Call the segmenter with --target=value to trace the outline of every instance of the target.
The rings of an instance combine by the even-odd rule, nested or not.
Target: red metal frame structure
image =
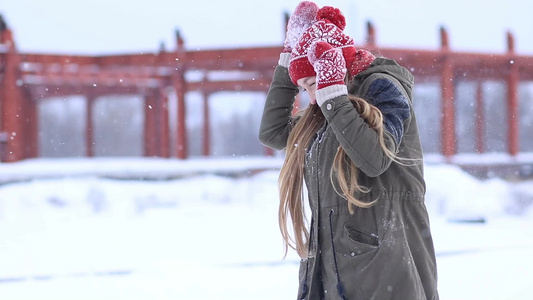
[[[2,161],[11,162],[38,156],[38,140],[37,103],[42,98],[82,94],[87,98],[86,156],[93,157],[92,116],[92,105],[95,98],[105,95],[141,95],[145,98],[144,156],[175,157],[182,159],[187,157],[187,138],[185,96],[187,92],[198,91],[204,96],[204,108],[203,155],[210,155],[210,140],[209,111],[207,100],[210,94],[221,91],[267,91],[282,46],[194,51],[186,50],[180,34],[176,32],[176,49],[171,52],[162,50],[157,53],[99,56],[53,55],[48,54],[20,53],[16,49],[12,31],[4,24],[0,24],[0,131],[6,139]],[[446,29],[440,29],[441,48],[435,51],[410,49],[380,48],[375,44],[375,30],[371,23],[367,23],[367,43],[361,46],[368,49],[379,51],[382,55],[393,59],[412,71],[418,82],[439,78],[441,87],[441,152],[446,158],[456,154],[454,84],[456,76],[478,81],[477,102],[482,102],[480,83],[484,81],[496,79],[505,81],[507,85],[508,135],[508,153],[513,156],[519,153],[517,88],[520,81],[533,81],[533,56],[518,56],[514,50],[514,40],[511,33],[507,34],[508,51],[504,54],[463,53],[450,51]],[[171,153],[168,116],[169,90],[177,94],[177,120],[175,153]],[[479,109],[476,117],[477,135],[476,146],[479,153],[483,152],[483,111]],[[209,78],[210,72],[221,72],[236,71],[246,75],[236,80],[214,80]],[[199,80],[187,80],[187,71],[200,72],[204,76]],[[273,153],[267,150],[266,155]]]

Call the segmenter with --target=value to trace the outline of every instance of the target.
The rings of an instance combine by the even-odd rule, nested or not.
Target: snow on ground
[[[9,178],[24,180],[0,185],[0,299],[253,299],[294,299],[297,286],[298,259],[293,252],[283,261],[282,245],[277,223],[277,180],[279,159],[233,159],[190,160],[189,161],[132,159],[124,160],[34,160],[13,164],[0,164],[0,182],[9,182]],[[480,181],[452,166],[441,164],[426,164],[427,196],[426,201],[431,217],[433,234],[437,253],[441,299],[531,299],[533,271],[533,182],[508,182],[498,179]],[[229,168],[235,174],[249,176],[223,176]],[[135,180],[143,171],[150,180]],[[268,170],[261,172],[250,172],[262,167]],[[106,170],[112,173],[105,178]]]

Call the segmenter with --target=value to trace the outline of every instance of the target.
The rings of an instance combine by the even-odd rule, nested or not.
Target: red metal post
[[[202,150],[202,154],[205,156],[209,156],[211,152],[210,137],[211,137],[210,128],[210,119],[209,98],[209,94],[204,92],[203,94],[202,92],[203,100],[203,129]]]
[[[443,54],[443,58],[441,62],[442,70],[441,79],[442,113],[442,154],[446,157],[450,157],[456,153],[455,130],[455,119],[454,86],[454,74],[453,63],[450,58],[449,51],[448,35],[445,29],[441,27],[441,45]]]
[[[509,123],[508,132],[508,150],[510,155],[515,156],[519,153],[519,131],[518,96],[518,79],[519,81],[518,67],[516,63],[516,59],[514,53],[514,38],[510,31],[507,34],[507,40],[509,63],[509,73],[507,79],[507,94],[508,116],[508,125]]]
[[[169,108],[168,110],[169,100],[169,96],[168,92],[169,90],[165,84],[169,82],[163,75],[157,74],[156,77],[159,83],[159,86],[156,91],[158,107],[157,115],[158,139],[159,143],[158,148],[158,156],[168,158],[171,156],[170,139]],[[166,52],[164,43],[161,43],[160,50],[152,67],[158,68],[159,65],[165,65]]]
[[[176,156],[181,159],[186,159],[188,154],[186,120],[186,106],[185,102],[186,86],[185,71],[186,53],[184,45],[184,41],[178,31],[176,31],[176,42],[177,42],[175,55],[176,65],[175,72],[172,73],[173,86],[177,96],[177,127],[176,150]]]
[[[166,158],[170,157],[170,134],[169,121],[168,100],[168,96],[161,91],[159,94],[159,101],[160,103],[158,109],[159,146],[159,156],[162,157],[166,157]]]
[[[482,82],[478,81],[476,84],[476,116],[475,120],[476,124],[476,151],[479,153],[483,153],[485,150],[484,138],[485,130],[484,131],[485,125],[485,117],[484,106],[482,86]]]
[[[180,30],[176,30],[175,32],[176,42],[177,52],[183,52],[185,51],[185,47],[184,46],[185,42],[179,31]]]
[[[177,94],[177,143],[176,152],[178,158],[183,159],[187,158],[187,141],[186,118],[185,91],[185,81],[182,75],[178,77],[175,87]]]
[[[453,72],[453,67],[449,59],[445,58],[443,61],[443,69],[441,81],[442,105],[442,152],[444,156],[449,157],[456,153],[455,136],[455,118]]]
[[[366,44],[369,49],[372,49],[376,47],[376,34],[374,26],[369,20],[367,23],[366,29],[367,29],[366,35],[367,34],[366,40]]]
[[[0,84],[0,111],[2,114],[0,117],[0,131],[7,132],[7,142],[5,148],[5,153],[4,157],[5,161],[10,162],[18,161],[24,159],[26,155],[24,147],[25,135],[23,123],[24,117],[22,108],[20,88],[17,83],[19,80],[19,57],[14,44],[11,30],[5,28],[0,34],[0,43],[8,50],[3,54],[0,53],[4,71]]]
[[[290,19],[290,13],[286,12],[284,14],[284,18],[283,35],[284,40],[286,37],[288,27],[288,23]]]

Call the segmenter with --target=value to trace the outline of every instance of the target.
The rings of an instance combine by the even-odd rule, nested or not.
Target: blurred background
[[[87,62],[62,68],[56,66],[70,55],[81,57],[116,57],[115,62],[93,68],[101,68],[96,73],[113,67],[121,55],[127,60],[140,55],[145,60],[129,67],[122,65],[122,74],[148,72],[142,68],[161,66],[155,61],[158,53],[166,52],[165,64],[178,59],[180,52],[190,53],[211,51],[212,59],[217,58],[217,51],[232,49],[249,49],[246,55],[255,59],[262,58],[269,62],[250,66],[236,64],[212,61],[213,67],[195,66],[192,58],[181,59],[193,63],[189,66],[176,64],[188,82],[216,81],[236,75],[262,80],[262,87],[239,87],[238,83],[212,90],[191,87],[183,89],[183,115],[180,114],[173,84],[160,84],[167,97],[165,107],[168,120],[168,155],[180,157],[175,147],[181,147],[178,119],[186,119],[184,138],[186,156],[262,155],[265,151],[256,138],[262,107],[275,59],[272,55],[283,41],[286,18],[299,1],[274,1],[255,3],[243,1],[207,2],[156,1],[149,4],[138,1],[93,1],[89,3],[72,3],[64,1],[8,1],[3,2],[0,11],[14,41],[17,53],[54,55],[56,60],[43,66],[38,56],[19,61],[27,75],[22,79],[28,85],[63,72],[82,72],[79,66],[92,67]],[[533,5],[527,1],[409,1],[400,3],[396,1],[331,1],[317,4],[337,6],[347,17],[346,31],[362,47],[372,48],[395,59],[408,55],[402,52],[397,55],[391,51],[406,49],[414,53],[431,52],[428,57],[437,59],[434,65],[405,57],[404,65],[414,71],[417,81],[415,87],[415,106],[422,131],[421,136],[425,153],[446,154],[481,152],[514,154],[533,151],[533,139],[527,137],[533,117],[533,86],[528,74],[533,53],[533,37],[529,32],[533,25],[529,14],[533,9]],[[150,134],[144,110],[146,91],[99,91],[95,96],[84,90],[51,93],[52,88],[59,89],[61,85],[56,81],[33,88],[30,97],[43,99],[37,105],[34,128],[32,152],[21,157],[131,156],[154,155],[143,146]],[[442,112],[443,97],[442,69],[430,74],[427,69],[439,69],[450,62],[442,62],[443,39],[440,30],[446,30],[446,48],[453,52],[473,54],[469,56],[459,55],[451,59],[468,61],[468,68],[457,65],[454,71],[454,113]],[[514,84],[513,99],[508,98],[508,65],[514,56],[522,56]],[[447,141],[442,132],[453,125],[453,150],[443,150]],[[94,149],[87,150],[86,130],[92,130],[91,136]],[[212,128],[237,134],[212,134]],[[372,40],[369,45],[368,23],[372,25]],[[509,116],[516,112],[519,116],[514,125]],[[162,79],[169,80],[180,75],[176,72]],[[512,53],[509,52],[509,33],[512,38]],[[266,48],[274,50],[266,54],[258,50]],[[499,57],[491,67],[491,55]],[[95,86],[101,79],[89,78]],[[240,54],[223,52],[238,59]],[[38,68],[44,77],[36,77]],[[307,104],[302,94],[302,108]],[[479,74],[469,76],[476,68]],[[87,106],[91,107],[89,122]]]
[[[300,1],[284,0],[259,1],[125,1],[3,0],[0,4],[0,288],[1,299],[293,299],[297,289],[298,259],[292,252],[284,261],[277,221],[277,176],[285,153],[268,149],[259,143],[257,135],[266,94],[283,43],[287,18]],[[415,75],[414,105],[424,151],[427,189],[426,204],[431,217],[439,267],[439,286],[442,299],[530,299],[530,279],[533,274],[533,261],[529,258],[533,245],[533,53],[533,2],[522,0],[375,1],[333,0],[315,2],[340,8],[348,19],[345,31],[361,47],[397,60]],[[305,108],[309,101],[303,92],[297,98],[297,108]]]

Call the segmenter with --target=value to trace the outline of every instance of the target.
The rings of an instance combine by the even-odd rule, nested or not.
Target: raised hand
[[[298,42],[302,34],[306,29],[310,27],[312,23],[316,20],[316,15],[319,8],[316,4],[310,1],[303,1],[296,7],[294,12],[289,19],[287,26],[287,30],[285,39],[284,44],[284,52],[290,53],[294,47]]]
[[[341,49],[332,47],[329,43],[321,41],[319,41],[312,43],[308,51],[308,60],[313,65],[316,75],[317,89],[319,90],[326,87],[334,85],[344,85],[344,80],[347,70],[345,60]]]

